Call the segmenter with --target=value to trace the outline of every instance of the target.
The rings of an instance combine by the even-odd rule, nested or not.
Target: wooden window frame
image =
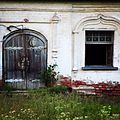
[[[114,31],[96,31],[88,30],[86,31],[85,32],[85,67],[82,67],[82,70],[118,70],[118,68],[117,67],[113,67],[113,49],[114,43],[113,45],[114,41]],[[104,64],[100,63],[102,64],[98,63],[100,64],[92,64],[94,63],[90,64],[90,63],[88,64],[86,60],[87,56],[86,57],[87,46],[90,46],[88,45],[92,46],[97,45],[95,46],[99,45],[107,47],[105,48],[106,56],[104,59],[107,59],[104,61],[106,61]],[[101,40],[102,36],[104,39],[105,40]],[[88,39],[89,38],[91,39]],[[89,58],[88,59],[89,61]]]

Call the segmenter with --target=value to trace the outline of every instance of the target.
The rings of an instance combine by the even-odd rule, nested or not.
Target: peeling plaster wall
[[[72,15],[73,20],[72,18],[73,27],[72,25],[73,32],[74,48],[73,53],[74,57],[73,62],[73,67],[72,78],[76,80],[83,80],[89,82],[93,81],[94,83],[105,81],[103,82],[112,81],[119,81],[120,83],[120,56],[119,58],[120,52],[120,13],[117,11],[120,11],[118,7],[120,6],[118,5],[113,6],[107,5],[102,5],[104,6],[96,5],[93,6],[91,5],[86,6],[82,5],[76,5],[78,6],[74,6],[75,11]],[[113,65],[114,67],[118,67],[118,70],[114,71],[111,70],[107,71],[97,70],[99,71],[94,70],[88,71],[83,71],[81,68],[85,66],[85,30],[111,30],[115,31],[114,36],[114,41],[113,60]],[[82,10],[84,11],[80,12],[78,12]],[[80,53],[82,54],[77,54]],[[105,17],[107,18],[104,18]],[[75,18],[77,19],[74,19]]]
[[[113,26],[109,24],[98,24],[94,25],[90,24],[84,25],[81,30],[81,25],[77,32],[75,29],[77,25],[83,20],[88,17],[89,20],[91,16],[92,17],[96,17],[100,14],[107,17],[105,19],[109,18],[110,17],[116,18],[116,20],[120,21],[120,4],[114,5],[110,4],[102,5],[103,4],[95,5],[75,3],[74,4],[70,3],[51,3],[53,4],[47,3],[24,3],[20,2],[22,3],[1,3],[0,6],[0,61],[0,79],[2,79],[2,44],[3,36],[7,35],[10,32],[6,29],[5,25],[7,27],[11,25],[32,29],[37,31],[44,35],[48,41],[48,64],[58,63],[56,64],[58,64],[58,68],[57,68],[60,73],[61,74],[67,76],[72,76],[73,79],[91,81],[91,80],[95,82],[111,80],[112,81],[120,81],[120,39],[119,41],[120,35],[120,29],[113,25]],[[84,67],[85,63],[85,30],[87,29],[106,30],[115,30],[114,56],[113,54],[114,59],[113,63],[115,67],[119,67],[117,71],[85,71],[81,70],[81,67]],[[53,19],[54,16],[58,18]],[[27,20],[29,21],[24,21]]]
[[[72,38],[71,33],[71,13],[67,11],[68,12],[62,12],[64,8],[66,10],[70,8],[70,5],[58,4],[32,4],[26,3],[21,4],[13,3],[14,4],[8,3],[1,3],[0,6],[0,30],[1,34],[0,37],[0,41],[3,41],[3,36],[9,34],[9,31],[5,28],[11,25],[16,26],[17,26],[20,28],[26,28],[34,30],[39,32],[45,36],[48,41],[48,58],[47,63],[50,64],[54,64],[54,63],[58,64],[58,72],[59,70],[61,74],[70,75],[71,75],[72,64],[71,63],[71,48],[72,50],[71,41]],[[2,42],[0,42],[0,79],[2,79]],[[67,64],[64,63],[69,63]],[[67,55],[66,53],[67,51]]]

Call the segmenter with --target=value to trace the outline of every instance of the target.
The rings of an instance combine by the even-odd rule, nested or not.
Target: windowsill
[[[118,67],[107,66],[97,65],[87,65],[84,67],[82,67],[82,70],[118,70]]]

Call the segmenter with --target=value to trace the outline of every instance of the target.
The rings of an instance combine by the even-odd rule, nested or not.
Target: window
[[[104,69],[102,70],[111,69],[118,69],[115,67],[113,67],[113,47],[114,35],[114,31],[86,31],[85,34],[86,41],[85,44],[85,67],[83,67],[84,70],[89,69],[94,69],[99,70]]]

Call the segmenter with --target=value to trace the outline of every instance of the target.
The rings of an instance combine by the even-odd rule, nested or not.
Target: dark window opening
[[[102,44],[86,44],[85,49],[86,49],[85,56],[85,65],[102,65],[106,66],[104,65],[111,66],[112,66],[112,53],[113,53],[112,49],[112,45],[108,45],[104,44],[106,45]]]
[[[108,69],[112,70],[116,70],[118,69],[117,67],[113,67],[113,47],[114,35],[114,31],[86,31],[85,34],[86,41],[85,42],[85,67],[81,68],[84,70],[110,70]]]

